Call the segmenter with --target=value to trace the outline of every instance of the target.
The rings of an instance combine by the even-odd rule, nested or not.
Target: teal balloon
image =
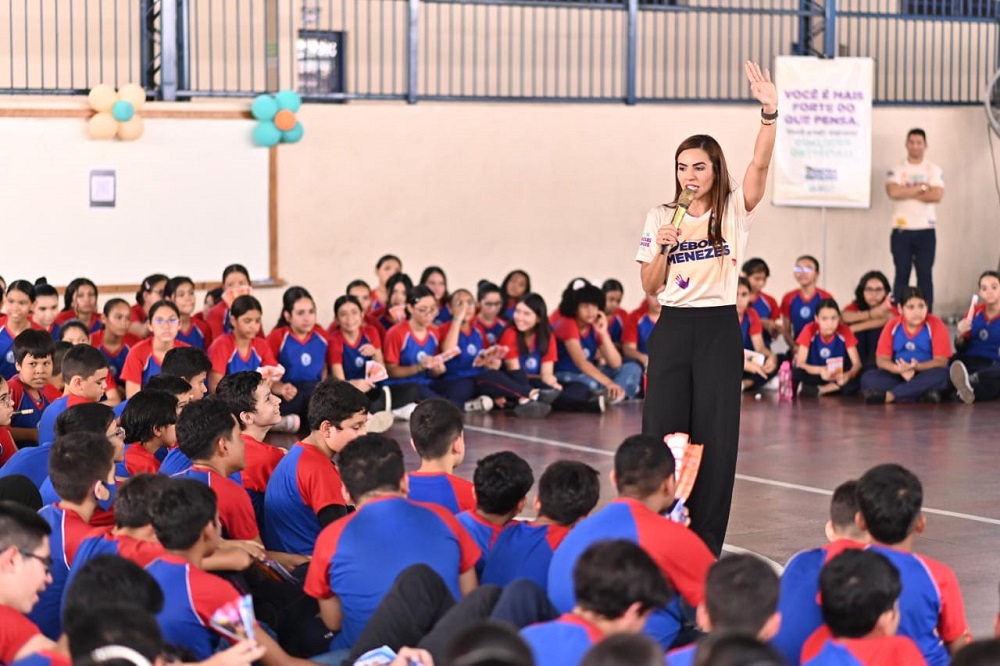
[[[112,114],[115,120],[119,122],[127,122],[133,118],[135,114],[135,109],[132,103],[124,100],[120,100],[115,103],[112,108]]]
[[[301,122],[297,122],[295,126],[290,130],[281,133],[281,141],[285,143],[295,143],[301,140],[304,133],[304,129]]]
[[[273,96],[266,94],[262,94],[254,98],[251,107],[251,113],[255,119],[263,121],[269,121],[273,119],[276,114],[280,109],[276,100]]]
[[[298,111],[302,104],[301,96],[293,90],[285,90],[276,93],[274,97],[277,102],[278,107],[283,110],[289,110],[294,113]]]
[[[261,121],[255,128],[253,134],[254,143],[258,146],[263,147],[272,147],[278,144],[282,137],[282,132],[270,121]]]

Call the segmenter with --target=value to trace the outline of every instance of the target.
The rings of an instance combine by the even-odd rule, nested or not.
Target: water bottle
[[[780,366],[778,376],[779,385],[778,392],[779,402],[791,402],[793,399],[792,376],[792,371],[790,361],[784,360]]]

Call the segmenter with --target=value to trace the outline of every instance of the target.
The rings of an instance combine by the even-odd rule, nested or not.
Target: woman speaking
[[[753,155],[741,185],[733,184],[721,147],[711,135],[693,135],[681,143],[675,153],[675,201],[649,210],[636,259],[640,262],[642,285],[647,294],[657,294],[663,309],[648,342],[649,362],[642,432],[660,438],[672,432],[689,433],[692,442],[705,445],[700,470],[688,503],[692,528],[717,555],[722,549],[729,517],[738,451],[742,366],[742,339],[735,307],[739,270],[755,209],[762,200],[775,139],[778,94],[767,70],[762,71],[757,63],[747,62],[744,67],[754,98],[761,103],[760,122]]]

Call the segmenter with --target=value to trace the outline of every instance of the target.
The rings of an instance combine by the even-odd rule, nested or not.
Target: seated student
[[[350,281],[345,290],[345,295],[353,297],[357,299],[362,309],[364,324],[367,326],[371,326],[377,330],[380,338],[384,337],[385,331],[380,321],[377,313],[373,311],[372,304],[372,291],[368,284],[363,280],[357,280]],[[337,329],[338,325],[336,318],[336,307],[334,313],[334,320],[330,325],[326,334],[331,335]]]
[[[823,624],[818,598],[820,572],[824,564],[844,550],[865,548],[869,540],[867,532],[859,527],[855,519],[858,512],[856,493],[857,483],[854,479],[841,484],[834,490],[830,506],[830,518],[825,527],[828,544],[818,548],[801,551],[790,558],[781,577],[781,589],[778,609],[782,618],[778,633],[771,642],[782,654],[789,666],[798,666],[803,645],[808,637]]]
[[[810,666],[861,664],[873,666],[926,663],[920,650],[911,638],[896,634],[904,612],[900,603],[902,588],[900,573],[886,557],[872,550],[848,550],[833,558],[824,566],[820,576],[820,595],[825,626],[808,640],[803,649],[803,664]]]
[[[35,281],[35,292],[36,298],[30,321],[37,329],[47,332],[54,340],[58,338],[59,332],[59,324],[55,322],[59,313],[58,292],[54,287],[48,284],[45,278],[40,278]]]
[[[648,341],[661,312],[662,306],[658,300],[657,295],[648,295],[644,306],[630,313],[632,324],[636,331],[636,340],[633,357],[643,366],[644,372],[648,366]]]
[[[7,382],[0,376],[0,479],[10,474],[4,472],[5,464],[19,451],[8,428],[11,421],[14,405]]]
[[[531,521],[513,521],[506,525],[494,539],[481,576],[481,583],[504,586],[521,577],[530,580],[543,590],[547,590],[549,569],[553,553],[575,524],[588,515],[596,505],[600,494],[599,474],[596,470],[582,462],[562,460],[550,464],[540,477],[534,507],[537,517]],[[478,513],[484,503],[477,484]]]
[[[245,453],[245,467],[240,473],[243,488],[250,497],[258,526],[262,534],[265,517],[264,496],[268,483],[275,469],[287,453],[284,449],[264,443],[267,434],[274,425],[280,422],[280,399],[270,391],[270,382],[259,373],[250,371],[243,371],[228,375],[220,381],[216,395],[225,402],[240,424]]]
[[[978,640],[961,649],[952,661],[950,666],[992,666],[993,664],[1000,663],[1000,639],[992,638],[993,639]]]
[[[389,377],[385,384],[391,387],[412,384],[417,390],[421,399],[444,397],[432,388],[432,383],[445,373],[445,363],[437,357],[441,339],[433,321],[437,307],[432,293],[426,287],[416,286],[408,293],[406,301],[407,320],[388,329],[383,344],[383,352]]]
[[[407,500],[407,482],[401,449],[395,441],[381,435],[371,434],[349,442],[338,457],[345,488],[359,510],[323,529],[319,536],[306,578],[305,592],[318,600],[323,623],[336,634],[331,644],[332,651],[351,647],[397,576],[413,564],[426,564],[444,580],[454,598],[467,594],[478,586],[474,566],[480,555],[479,549],[451,513],[440,507]],[[393,548],[383,548],[385,535],[393,535]]]
[[[910,286],[900,297],[901,316],[893,319],[882,329],[877,350],[877,368],[863,373],[860,386],[868,404],[918,401],[941,402],[943,391],[949,386],[948,363],[951,353],[950,337],[946,325],[935,315],[929,314],[927,302],[919,289]]]
[[[947,566],[929,558],[912,552],[912,543],[915,535],[923,532],[925,521],[922,511],[922,486],[918,478],[908,470],[897,464],[882,464],[869,469],[858,481],[857,496],[859,508],[859,526],[867,530],[871,537],[871,549],[883,555],[899,570],[903,586],[899,602],[901,619],[898,633],[914,639],[930,666],[948,663],[950,656],[971,640],[966,620],[961,592],[954,572]]]
[[[749,281],[741,277],[738,282],[736,308],[740,323],[744,351],[742,390],[759,390],[773,377],[777,375],[778,358],[769,348],[763,338],[763,328],[757,311],[749,305],[750,294]],[[764,363],[754,360],[754,355],[746,354],[747,350],[764,356]],[[650,302],[659,305],[658,298],[650,296]]]
[[[535,481],[530,466],[524,459],[510,451],[498,451],[478,460],[473,476],[475,507],[457,514],[458,519],[480,549],[482,556],[476,564],[477,577],[482,578],[483,569],[493,544],[502,528],[510,523],[523,509],[527,500],[527,494]]]
[[[192,319],[197,320],[207,325],[207,317],[209,313],[215,305],[222,301],[222,296],[224,289],[220,286],[207,291],[203,300],[202,309],[192,314]],[[209,337],[211,332],[209,330]]]
[[[675,501],[675,463],[670,451],[658,438],[642,435],[628,437],[615,452],[612,482],[618,491],[619,497],[596,513],[578,523],[563,540],[553,555],[548,581],[549,595],[557,609],[565,613],[574,606],[573,588],[570,583],[570,572],[583,550],[595,541],[607,538],[624,538],[640,544],[647,549],[671,585],[692,608],[703,602],[705,580],[708,570],[715,558],[698,536],[685,525],[662,519],[661,514],[671,508]],[[645,632],[656,639],[665,649],[670,647],[681,630],[680,612],[676,602],[666,609],[660,608],[651,616]]]
[[[145,391],[156,391],[166,393],[174,397],[176,401],[176,407],[175,412],[178,416],[186,405],[194,401],[194,392],[189,383],[181,378],[161,373],[151,378],[141,393]],[[190,466],[190,461],[181,452],[175,440],[174,443],[158,449],[154,454],[156,459],[161,462],[158,473],[170,476]],[[129,403],[127,400],[123,405],[122,413]],[[116,411],[121,418],[121,412]],[[128,476],[119,478],[123,480]]]
[[[769,266],[763,259],[754,257],[746,261],[741,268],[742,277],[746,278],[750,292],[750,305],[760,318],[765,345],[769,348],[772,340],[778,338],[782,332],[782,327],[780,322],[781,312],[779,304],[774,298],[763,291],[770,276]]]
[[[252,291],[250,278],[248,270],[242,264],[230,264],[224,268],[220,298],[205,315],[205,319],[210,331],[210,337],[213,342],[227,333],[232,332],[232,320],[230,316],[230,308],[232,303],[238,295],[248,294]]]
[[[410,277],[403,273],[396,273],[389,278],[386,284],[388,291],[388,300],[385,305],[378,309],[374,309],[374,301],[372,313],[377,318],[385,333],[381,336],[384,342],[385,336],[392,327],[407,320],[407,299],[414,286]]]
[[[843,309],[842,316],[843,323],[848,324],[858,341],[858,351],[864,370],[876,367],[876,351],[881,331],[891,318],[900,314],[890,295],[890,284],[887,277],[879,271],[869,271],[862,276],[854,292],[855,299]]]
[[[797,259],[793,270],[795,279],[800,288],[789,292],[783,296],[781,303],[782,334],[791,352],[795,352],[797,339],[805,326],[814,321],[815,315],[815,307],[822,299],[834,299],[831,294],[817,287],[819,272],[819,261],[810,255],[802,255]]]
[[[524,270],[516,269],[511,271],[505,276],[500,285],[501,294],[505,302],[503,312],[503,317],[509,321],[513,318],[513,311],[516,306],[527,294],[532,293],[530,276]]]
[[[133,605],[118,604],[99,606],[97,612],[73,619],[67,628],[67,645],[76,665],[83,666],[96,666],[100,664],[127,664],[137,666],[162,666],[166,663],[163,656],[165,648],[155,615]]]
[[[1000,396],[1000,322],[1000,274],[996,271],[986,271],[980,276],[978,294],[980,302],[975,308],[971,308],[965,317],[958,322],[955,335],[956,357],[950,368],[950,378],[961,400],[967,404],[977,401],[993,400]]]
[[[104,328],[94,333],[90,334],[89,343],[100,350],[109,361],[109,368],[118,385],[122,386],[121,373],[131,348],[141,341],[141,338],[129,333],[130,313],[128,303],[123,299],[115,298],[108,301],[103,308],[104,316]]]
[[[126,448],[123,462],[116,465],[116,477],[125,478],[139,474],[154,474],[160,472],[161,462],[160,455],[177,442],[176,424],[178,419],[178,401],[176,397],[166,392],[147,388],[134,395],[128,402],[120,417],[120,423],[125,432],[125,441],[129,443]]]
[[[49,638],[55,640],[61,632],[60,606],[65,582],[77,548],[84,539],[105,528],[95,528],[89,523],[97,508],[110,511],[117,487],[114,478],[114,448],[105,436],[90,432],[77,432],[60,437],[52,446],[49,457],[49,473],[53,488],[61,499],[58,503],[45,506],[38,512],[52,528],[51,550],[52,554],[52,582],[40,596],[39,601],[29,616]]]
[[[402,262],[396,255],[387,254],[380,257],[376,263],[375,274],[378,280],[376,287],[372,291],[372,299],[368,311],[374,312],[383,309],[388,309],[390,297],[392,290],[389,286],[388,282],[393,276],[402,272]],[[406,289],[412,288],[412,283]]]
[[[265,521],[264,544],[272,550],[303,555],[311,554],[321,529],[348,513],[343,494],[341,476],[332,458],[352,440],[366,433],[368,417],[368,401],[364,394],[349,383],[328,379],[318,385],[312,396],[308,410],[310,434],[294,445],[273,471],[265,492]]]
[[[147,337],[151,334],[150,321],[151,317],[150,308],[156,303],[164,299],[164,290],[168,277],[162,274],[153,274],[145,277],[136,293],[136,303],[131,306],[128,332],[139,339]]]
[[[192,391],[191,397],[193,401],[199,400],[207,394],[207,380],[208,374],[211,369],[211,361],[203,350],[191,347],[178,347],[165,352],[161,368],[161,374],[171,375],[185,380],[190,384]]]
[[[558,357],[555,366],[556,378],[564,385],[570,382],[580,382],[588,385],[592,392],[599,392],[606,389],[608,398],[613,402],[619,402],[627,398],[634,398],[638,394],[643,372],[637,364],[624,364],[608,333],[608,325],[604,312],[604,293],[595,286],[578,279],[573,281],[563,292],[559,308],[560,317],[553,325]],[[604,363],[597,366],[599,354]]]
[[[230,583],[207,572],[202,567],[204,560],[218,549],[221,540],[218,520],[216,495],[205,485],[189,479],[174,479],[153,502],[153,528],[166,553],[148,566],[147,570],[159,584],[165,596],[164,607],[157,618],[166,641],[190,650],[198,659],[205,660],[215,653],[222,637],[210,628],[210,619],[217,609],[229,603],[238,603],[241,595]],[[264,666],[300,665],[308,666],[311,662],[289,656],[268,633],[255,624],[255,640],[266,651],[258,658]]]
[[[43,650],[50,650],[55,646],[27,616],[51,580],[50,525],[36,513],[25,507],[9,501],[0,501],[0,663],[8,664]]]
[[[705,599],[697,608],[697,622],[699,627],[708,633],[725,632],[742,633],[756,638],[762,642],[767,642],[777,633],[783,617],[777,610],[779,594],[779,579],[772,567],[758,557],[748,554],[737,554],[720,559],[709,570],[705,587]],[[666,658],[666,666],[689,666],[694,663],[697,646],[693,644],[670,652]]]
[[[86,329],[85,325],[80,320],[72,319],[63,323],[60,328],[59,341],[68,342],[73,345],[82,344],[89,344],[90,334]]]
[[[622,355],[624,364],[630,361],[639,363],[645,369],[645,359],[638,355],[638,338],[631,313],[620,306],[623,298],[624,288],[620,281],[612,278],[604,281],[601,288],[605,296],[605,304],[604,311],[608,325],[608,332],[616,347]]]
[[[62,375],[62,361],[67,351],[74,346],[69,343],[61,341],[56,341],[55,346],[55,351],[53,355],[52,374],[49,383],[57,389],[62,394],[65,389],[65,381]]]
[[[287,384],[292,384],[296,390],[295,395],[282,401],[280,406],[282,415],[296,414],[304,420],[309,398],[316,385],[327,376],[328,341],[325,331],[316,323],[316,308],[314,300],[307,290],[301,287],[291,287],[284,292],[282,312],[276,327],[267,337],[267,343],[276,361],[286,369],[282,379]]]
[[[150,320],[151,335],[132,347],[126,359],[121,375],[125,383],[125,397],[130,398],[140,390],[151,377],[160,373],[162,363],[167,352],[174,348],[187,346],[186,344],[177,340],[180,317],[176,305],[167,301],[159,301],[150,308]]]
[[[38,441],[43,444],[54,440],[54,422],[64,410],[75,405],[100,401],[107,389],[109,372],[108,360],[98,350],[86,344],[79,344],[67,351],[62,361],[62,374],[66,383],[64,396],[51,403],[44,411],[38,425],[39,435]]]
[[[473,484],[452,474],[455,468],[461,464],[465,455],[464,425],[462,412],[449,401],[441,399],[430,399],[419,404],[410,417],[409,426],[412,446],[421,459],[420,468],[408,475],[409,498],[414,501],[438,504],[455,514],[477,508]]]
[[[717,632],[705,638],[698,647],[695,657],[695,663],[701,666],[734,666],[748,664],[755,666],[786,666],[784,661],[774,649],[751,636],[739,633]]]
[[[859,384],[855,380],[861,373],[862,365],[857,349],[857,340],[847,325],[840,321],[840,310],[835,300],[825,299],[818,302],[815,307],[815,321],[805,326],[796,340],[796,365],[793,371],[793,379],[799,384],[799,396],[812,397],[840,392],[847,396],[856,393]]]
[[[653,640],[642,634],[615,634],[605,638],[591,648],[586,654],[581,662],[581,666],[662,666],[664,660],[661,647]]]
[[[504,303],[500,288],[495,284],[487,280],[480,280],[477,285],[477,314],[473,324],[479,324],[486,333],[487,341],[490,346],[497,344],[509,322],[501,317],[504,307]]]
[[[31,329],[30,313],[35,300],[34,285],[24,280],[14,280],[7,288],[4,300],[6,312],[6,318],[0,325],[0,375],[8,381],[17,374],[13,345],[16,338],[23,332]]]
[[[14,342],[13,349],[17,374],[7,383],[15,414],[10,423],[11,435],[21,446],[38,444],[38,425],[43,411],[52,403],[61,398],[61,392],[49,383],[52,371],[52,357],[55,351],[55,344],[49,334],[39,330],[29,329],[18,335]]]
[[[452,320],[452,312],[450,306],[451,297],[447,285],[447,278],[442,268],[435,266],[428,266],[421,274],[418,285],[428,288],[433,295],[437,308],[436,315],[433,323],[436,327]]]
[[[582,552],[572,567],[573,605],[559,619],[523,628],[521,635],[531,648],[536,666],[567,666],[580,664],[588,650],[606,636],[621,633],[640,633],[655,609],[664,607],[671,600],[672,592],[653,558],[635,543],[623,538],[592,544]]]
[[[180,318],[177,339],[192,347],[204,350],[208,348],[211,341],[211,332],[203,317],[199,318],[195,316],[196,303],[194,282],[187,276],[178,276],[169,279],[165,284],[163,290],[163,299],[172,302],[177,306]]]
[[[87,335],[100,330],[103,326],[97,307],[98,292],[96,284],[87,278],[79,277],[70,281],[64,293],[64,310],[56,317],[56,323],[61,325],[70,320],[75,319],[81,321],[86,328]]]

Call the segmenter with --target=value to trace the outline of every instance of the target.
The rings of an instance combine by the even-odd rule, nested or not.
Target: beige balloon
[[[118,95],[112,86],[105,84],[100,84],[91,89],[88,95],[88,101],[92,109],[99,112],[109,112],[114,104],[118,101]]]
[[[130,102],[137,111],[142,106],[146,100],[146,92],[139,84],[128,84],[119,88],[118,97],[122,100]]]
[[[118,128],[118,123],[109,112],[100,112],[91,117],[88,122],[88,132],[91,138],[97,140],[108,140],[114,137]]]
[[[133,116],[133,118],[127,122],[119,123],[117,131],[118,138],[125,141],[132,141],[138,139],[144,131],[144,127],[142,119],[138,116]]]

